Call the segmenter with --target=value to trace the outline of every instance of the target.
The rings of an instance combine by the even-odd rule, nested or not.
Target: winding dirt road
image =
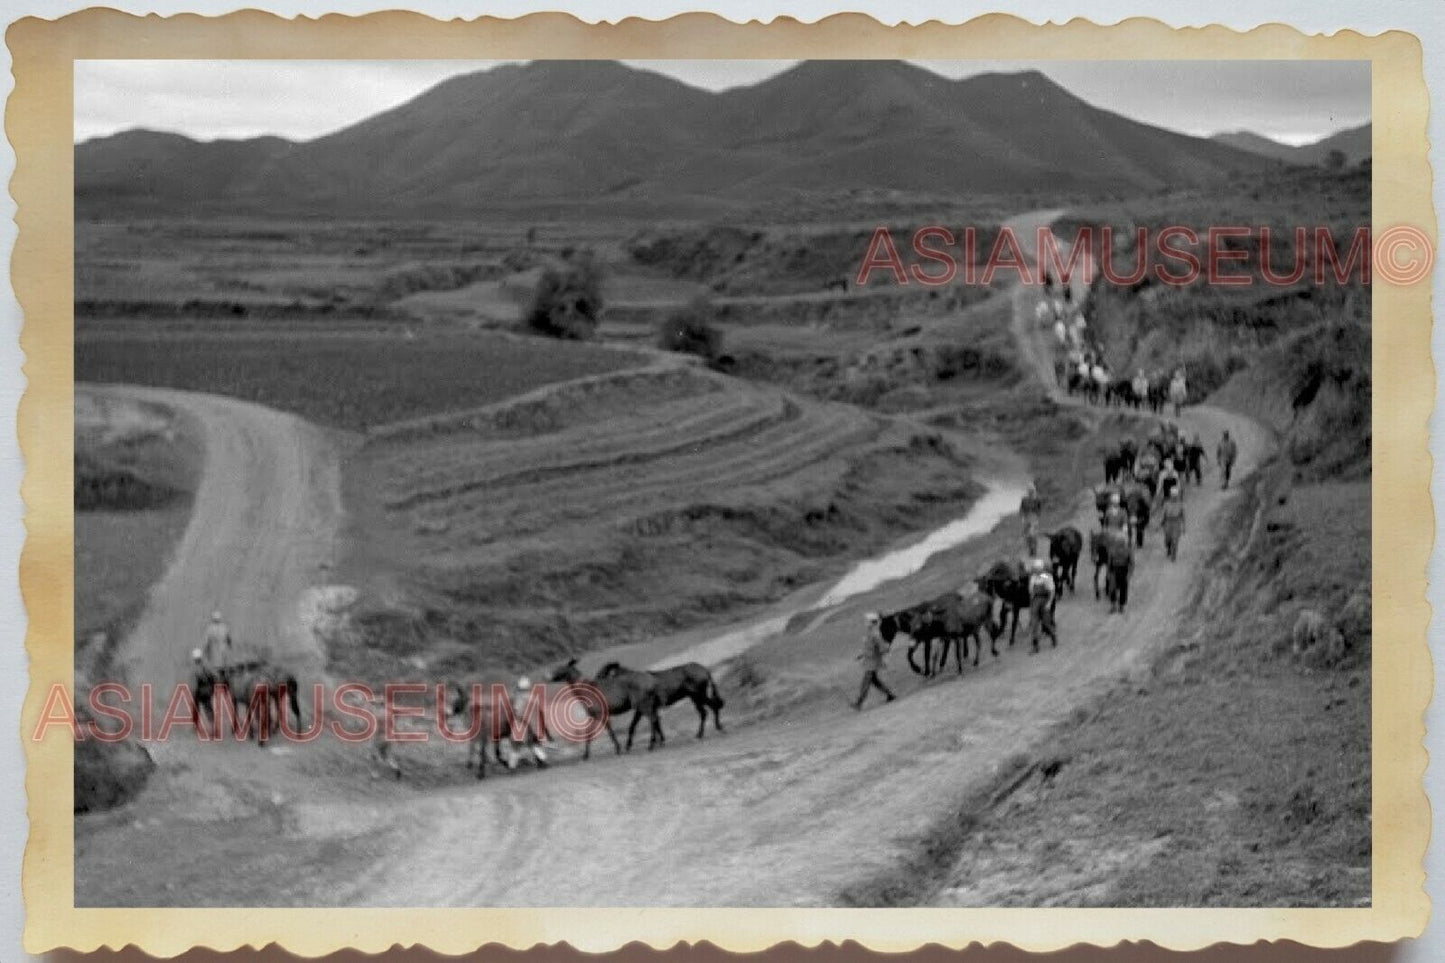
[[[189,651],[199,645],[211,610],[221,610],[239,647],[280,655],[305,678],[321,678],[326,660],[296,611],[308,586],[325,583],[341,513],[338,456],[335,438],[297,417],[231,398],[181,391],[122,386],[87,386],[87,390],[188,411],[201,426],[206,465],[194,499],[190,523],[163,580],[152,591],[142,618],[119,651],[118,667],[134,691],[143,682],[153,685],[158,713],[178,682],[188,681]],[[155,746],[157,756],[189,751],[196,744],[186,739]]]
[[[589,762],[427,790],[370,780],[361,763],[346,771],[308,769],[302,754],[266,753],[287,770],[272,783],[286,792],[236,811],[196,815],[178,794],[147,793],[137,805],[172,806],[154,832],[126,819],[95,820],[77,837],[77,901],[82,904],[383,905],[815,906],[833,904],[844,887],[899,865],[936,818],[994,780],[1003,767],[1165,643],[1210,543],[1211,521],[1228,497],[1208,480],[1187,494],[1190,530],[1177,563],[1167,563],[1156,532],[1142,557],[1127,616],[1110,616],[1081,579],[1084,592],[1060,603],[1060,647],[1031,655],[1024,640],[979,667],[926,684],[911,678],[896,651],[888,669],[903,698],[857,714],[845,706],[857,683],[858,611],[897,598],[897,584],[843,604],[834,618],[816,618],[800,632],[761,641],[754,651],[763,660],[789,661],[822,692],[761,723],[694,743],[690,706],[664,715],[672,736],[665,750],[616,758],[605,748]],[[322,582],[337,518],[334,441],[293,418],[234,401],[182,393],[145,391],[143,396],[192,411],[206,428],[208,462],[195,513],[178,557],[124,655],[133,678],[172,682],[208,610],[219,603],[242,635],[265,636],[320,665],[320,657],[295,619],[299,596]],[[1212,440],[1226,427],[1238,437],[1243,475],[1265,456],[1271,440],[1254,422],[1216,410],[1195,407],[1180,420]],[[1014,299],[1014,331],[1047,385],[1053,380],[1036,333],[1029,326],[1035,293],[1021,288],[998,295]],[[956,581],[957,558],[927,567],[905,587],[916,593]],[[117,872],[141,858],[154,868],[146,881],[116,882]],[[1083,530],[1092,526],[1092,507],[1082,492],[1072,522]],[[263,824],[272,844],[255,852],[247,840]],[[216,858],[233,868],[223,881],[215,878]],[[187,846],[166,845],[182,832]]]

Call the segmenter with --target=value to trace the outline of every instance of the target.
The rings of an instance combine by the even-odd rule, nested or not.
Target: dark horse
[[[1003,603],[998,629],[1001,635],[1004,624],[1012,613],[1009,641],[1011,647],[1014,643],[1021,611],[1028,610],[1030,606],[1029,575],[1023,564],[1015,560],[1001,560],[994,563],[976,582],[980,590]]]
[[[193,680],[194,695],[193,720],[199,728],[199,713],[202,708],[214,723],[216,716],[215,698],[219,691],[229,700],[236,726],[243,725],[238,713],[240,706],[247,706],[245,725],[254,725],[258,745],[264,746],[270,735],[274,719],[278,725],[289,705],[298,727],[302,726],[302,715],[299,704],[299,685],[294,675],[260,658],[218,667],[214,670],[197,664]]]
[[[880,635],[890,647],[898,637],[906,635],[912,641],[906,654],[911,670],[926,677],[933,674],[933,641],[941,635],[941,628],[932,617],[927,602],[904,609],[882,615],[879,624]],[[921,668],[915,660],[915,652],[921,645],[924,651],[924,661]]]
[[[992,654],[997,657],[996,640],[1002,629],[992,622],[992,597],[974,592],[952,592],[882,617],[879,634],[890,644],[900,635],[908,635],[912,641],[907,653],[908,664],[914,672],[928,677],[940,672],[945,664],[950,646],[954,647],[957,669],[962,673],[962,660],[967,654],[969,639],[973,641],[975,654],[973,664],[977,666],[982,646],[979,630],[985,627],[989,630]],[[921,668],[915,660],[915,652],[921,645],[923,649],[923,664]],[[933,644],[937,640],[941,645],[936,667],[933,655]]]
[[[1131,530],[1135,538],[1137,547],[1142,548],[1144,544],[1145,535],[1150,519],[1150,496],[1142,489],[1136,488],[1126,492],[1124,502],[1129,514]]]
[[[656,681],[649,673],[641,673],[624,670],[608,678],[585,679],[577,666],[577,661],[574,657],[552,674],[553,682],[585,683],[595,687],[605,699],[607,706],[605,725],[617,753],[621,754],[623,749],[612,728],[611,719],[613,715],[630,711],[634,713],[629,729],[626,749],[630,751],[637,726],[643,716],[647,716],[651,726],[649,750],[665,741],[659,717],[661,698]],[[602,715],[600,708],[583,701],[589,716],[595,720]],[[590,758],[590,737],[584,748],[584,760]]]
[[[1121,480],[1130,470],[1129,461],[1122,452],[1109,452],[1104,457],[1104,475],[1106,484],[1111,485]]]
[[[1055,594],[1055,602],[1066,585],[1072,594],[1075,590],[1076,573],[1083,546],[1083,535],[1073,526],[1065,526],[1051,536],[1049,553],[1052,564],[1053,574],[1058,590]]]
[[[476,750],[476,777],[484,780],[486,773],[487,742],[492,742],[494,760],[497,764],[505,766],[506,762],[502,754],[500,733],[492,731],[494,726],[490,707],[484,699],[474,707],[470,692],[460,684],[453,683],[453,695],[449,710],[449,716],[463,716],[474,710],[479,715],[477,735],[468,745],[467,768],[472,766],[473,746]]]
[[[954,646],[957,670],[962,673],[962,660],[967,654],[968,642],[972,639],[974,652],[972,665],[978,666],[982,648],[981,629],[988,629],[991,653],[996,658],[999,654],[996,645],[998,637],[1002,634],[1002,625],[993,621],[993,597],[971,589],[963,589],[943,597],[941,611],[945,632],[942,638],[942,650],[940,654],[939,671],[945,666],[950,645]]]
[[[719,712],[725,703],[709,670],[698,662],[690,662],[685,664],[647,673],[657,680],[659,694],[664,708],[672,705],[686,698],[691,700],[699,715],[699,728],[696,738],[703,739],[708,709],[712,710],[716,731],[723,732]],[[625,668],[616,662],[609,662],[598,672],[598,680],[617,678],[621,673],[633,671]]]

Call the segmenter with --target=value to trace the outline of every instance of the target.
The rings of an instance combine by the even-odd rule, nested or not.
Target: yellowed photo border
[[[1430,357],[1430,286],[1374,284],[1373,583],[1375,606],[1372,718],[1373,906],[1355,909],[896,909],[79,909],[74,906],[73,744],[55,734],[38,744],[30,740],[51,684],[71,685],[73,672],[73,217],[72,64],[77,59],[507,59],[512,58],[1353,59],[1373,62],[1373,226],[1411,225],[1436,238],[1425,130],[1429,106],[1420,42],[1410,34],[1305,36],[1291,27],[1177,29],[1143,18],[1103,27],[1083,20],[1040,27],[1010,16],[987,16],[962,25],[884,26],[862,15],[839,15],[811,25],[791,20],[739,25],[708,14],[592,26],[566,15],[442,22],[412,12],[289,20],[254,10],[221,17],[136,17],[98,8],[53,21],[21,20],[7,31],[16,81],[5,124],[18,161],[10,189],[19,206],[13,282],[26,319],[21,339],[29,384],[19,412],[28,539],[21,562],[31,673],[20,733],[27,744],[30,835],[23,870],[27,950],[135,946],[164,957],[198,946],[224,949],[273,943],[307,956],[350,946],[368,952],[417,943],[451,955],[491,942],[516,947],[563,940],[591,952],[641,940],[655,947],[705,940],[733,951],[754,951],[787,939],[808,945],[850,939],[879,950],[1001,941],[1038,952],[1081,943],[1148,940],[1172,950],[1280,939],[1328,947],[1417,935],[1429,916],[1422,867],[1431,819],[1425,789],[1424,713],[1432,686],[1425,576],[1433,531],[1427,429],[1436,384]]]

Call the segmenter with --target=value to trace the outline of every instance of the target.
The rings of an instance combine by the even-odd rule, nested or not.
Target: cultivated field
[[[83,332],[76,338],[76,378],[81,382],[134,384],[218,393],[289,411],[326,426],[359,431],[391,422],[484,405],[544,385],[633,366],[642,360],[635,354],[583,344],[546,344],[484,332],[438,331],[421,338],[407,329],[351,331],[339,326],[262,333],[212,324],[201,330],[176,331],[158,327]]]
[[[971,478],[967,440],[935,430],[893,423],[847,406],[815,402],[698,369],[663,365],[562,385],[542,395],[476,412],[393,426],[374,432],[346,467],[347,502],[356,516],[355,553],[343,569],[364,585],[405,585],[408,604],[380,606],[357,616],[358,637],[334,645],[336,658],[370,674],[405,657],[441,672],[492,670],[682,629],[771,601],[830,574],[906,532],[965,512],[979,487]]]

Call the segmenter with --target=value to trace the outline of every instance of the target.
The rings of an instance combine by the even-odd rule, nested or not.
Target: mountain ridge
[[[1316,141],[1300,145],[1285,144],[1249,130],[1242,130],[1218,133],[1209,138],[1214,141],[1289,163],[1307,166],[1323,166],[1328,162],[1330,151],[1339,150],[1344,154],[1346,165],[1353,165],[1372,155],[1372,123],[1337,131]]]
[[[227,208],[350,213],[466,211],[498,201],[704,196],[758,200],[801,190],[832,192],[874,188],[910,191],[1025,191],[1053,187],[1151,190],[1266,169],[1277,161],[1232,145],[1158,128],[1094,107],[1037,71],[983,74],[952,80],[902,61],[805,61],[754,85],[713,92],[612,61],[537,61],[452,77],[402,103],[337,131],[302,142],[274,138],[203,142],[177,135],[128,131],[75,146],[77,208],[131,205],[159,212]]]

